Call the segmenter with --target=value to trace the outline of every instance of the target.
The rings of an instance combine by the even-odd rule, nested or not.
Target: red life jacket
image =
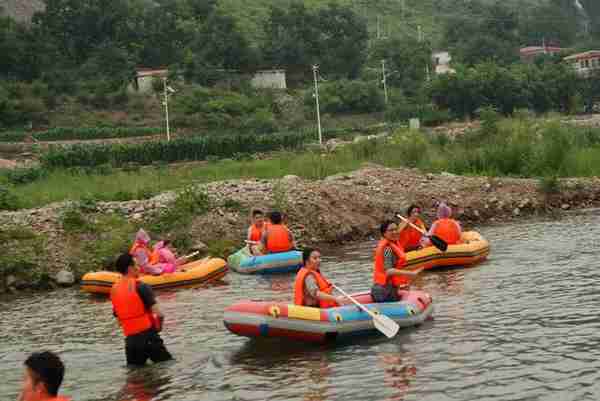
[[[405,229],[401,231],[400,236],[398,243],[405,250],[411,250],[417,248],[419,245],[422,237],[422,233],[417,230],[409,225]],[[423,222],[418,218],[415,225],[425,230],[425,226]]]
[[[111,300],[116,314],[126,337],[143,332],[153,327],[153,321],[150,311],[147,310],[142,300],[137,291],[137,280],[132,278],[125,277],[114,284],[111,290]]]
[[[305,291],[305,279],[308,275],[312,275],[315,278],[320,291],[327,294],[331,294],[333,289],[332,285],[317,271],[311,270],[307,268],[303,267],[297,274],[294,287],[294,303],[297,305],[306,306]],[[320,308],[329,308],[338,306],[337,302],[330,301],[318,300]]]
[[[254,224],[250,226],[251,231],[249,240],[252,241],[258,242],[261,240],[263,232],[265,228],[265,223],[263,223],[263,227],[261,228],[256,227],[256,225]]]
[[[62,396],[58,396],[44,400],[45,401],[70,401],[70,399],[66,397]]]
[[[450,245],[457,244],[461,242],[461,234],[459,226],[457,222],[453,219],[447,218],[436,220],[434,231],[432,234],[438,236]]]
[[[267,233],[266,248],[269,253],[273,253],[286,252],[291,250],[293,246],[289,238],[289,230],[284,226],[280,224],[275,225],[270,225],[267,229]]]
[[[408,285],[410,282],[409,278],[405,276],[393,276],[388,278],[384,264],[384,251],[386,247],[390,247],[396,256],[396,265],[393,267],[397,269],[402,269],[406,262],[406,257],[402,248],[397,243],[391,242],[384,238],[380,240],[375,251],[374,264],[374,273],[373,277],[374,283],[384,286],[391,281],[393,286],[398,287]]]

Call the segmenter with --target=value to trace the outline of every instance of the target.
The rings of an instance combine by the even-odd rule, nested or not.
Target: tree
[[[79,65],[83,63],[96,46],[101,44],[112,43],[126,47],[136,41],[131,39],[135,36],[129,25],[130,5],[127,0],[45,0],[46,6],[44,11],[34,15],[33,22],[39,29],[45,40],[53,41],[64,58],[69,62],[75,65]]]
[[[309,72],[311,64],[319,64],[323,70],[330,76],[353,78],[357,77],[366,59],[365,50],[367,46],[368,35],[365,21],[348,8],[332,3],[322,9],[315,11],[308,10],[302,2],[296,2],[286,9],[275,7],[271,8],[269,19],[265,27],[266,40],[262,51],[266,63],[275,66],[281,66],[292,72]]]
[[[430,43],[426,41],[420,42],[416,39],[408,37],[406,38],[392,38],[375,42],[369,51],[369,57],[370,65],[379,66],[382,59],[386,60],[388,75],[387,82],[390,86],[400,88],[407,96],[412,97],[416,95],[420,90],[427,77],[427,67],[432,74],[433,72],[433,67],[431,58],[432,50]],[[378,74],[380,80],[382,74]]]
[[[508,64],[517,60],[518,54],[516,50],[520,46],[517,15],[514,11],[498,3],[490,6],[482,3],[474,2],[468,5],[469,11],[463,16],[454,17],[447,22],[445,35],[447,46],[457,61],[470,65],[491,61],[503,64]]]
[[[320,29],[317,41],[317,63],[320,64],[322,70],[331,72],[331,74],[352,79],[358,76],[366,60],[366,52],[368,37],[366,22],[350,9],[339,5],[332,3],[327,7],[318,11],[315,22]]]

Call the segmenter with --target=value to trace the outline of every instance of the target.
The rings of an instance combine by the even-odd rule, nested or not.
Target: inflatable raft
[[[224,259],[216,258],[210,258],[191,262],[183,266],[183,271],[158,275],[141,275],[140,280],[149,285],[154,289],[161,289],[193,286],[222,278],[227,273],[227,265]],[[81,289],[86,292],[101,294],[109,294],[112,286],[121,277],[121,273],[106,271],[86,273],[82,279]]]
[[[237,252],[229,256],[228,260],[228,264],[230,268],[239,273],[248,274],[258,273],[259,274],[285,273],[298,271],[302,265],[302,253],[296,250],[292,251],[258,256],[253,256],[249,251],[248,247],[244,247]]]
[[[470,266],[481,262],[486,259],[490,251],[489,243],[478,233],[474,231],[463,232],[461,239],[464,243],[453,245],[449,245],[446,252],[442,252],[438,249],[432,246],[415,251],[407,252],[407,263],[406,268],[410,270],[415,270],[421,268],[430,269],[440,267],[463,266]]]
[[[253,337],[273,337],[286,338],[310,342],[325,342],[338,340],[354,336],[376,332],[371,317],[352,303],[334,308],[324,309],[294,305],[285,303],[244,301],[233,305],[226,309],[224,313],[224,324],[229,331],[240,336]],[[431,316],[433,309],[432,299],[429,294],[419,291],[400,291],[402,297],[400,302],[380,303],[373,303],[370,294],[359,294],[354,296],[358,301],[374,312],[384,314],[395,321],[402,327],[417,326]]]

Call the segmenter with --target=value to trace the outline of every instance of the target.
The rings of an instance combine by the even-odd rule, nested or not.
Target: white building
[[[449,51],[437,51],[432,53],[433,64],[435,68],[435,73],[439,75],[440,74],[455,73],[456,71],[450,67],[451,57]]]
[[[256,88],[275,89],[287,89],[286,80],[286,75],[285,70],[258,70],[252,77],[250,82],[252,87]]]
[[[593,70],[600,68],[600,51],[591,50],[585,52],[572,55],[564,58],[564,61],[572,65],[572,66],[579,76],[589,76]]]
[[[129,92],[147,93],[153,92],[152,83],[155,78],[162,78],[168,76],[168,69],[153,69],[143,68],[136,71],[136,76],[133,81],[133,82],[129,84],[128,89]]]

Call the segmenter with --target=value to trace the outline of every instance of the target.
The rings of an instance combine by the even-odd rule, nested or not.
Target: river
[[[477,267],[424,273],[415,285],[432,294],[435,306],[434,319],[417,328],[401,330],[393,340],[375,336],[336,346],[314,346],[282,341],[253,341],[230,334],[222,325],[223,308],[241,299],[291,299],[293,276],[261,277],[228,273],[222,285],[158,293],[166,316],[164,339],[176,361],[130,370],[124,364],[123,337],[111,313],[110,303],[70,289],[0,300],[0,400],[14,400],[20,388],[23,361],[30,352],[47,348],[59,352],[67,367],[62,392],[80,401],[165,400],[436,400],[596,400],[600,395],[600,321],[596,309],[600,303],[597,238],[600,234],[600,213],[590,212],[555,221],[538,221],[488,227],[480,230],[493,246],[489,260]],[[323,272],[347,291],[361,291],[369,286],[371,274],[370,258],[375,243],[371,241],[338,249],[324,258]]]

